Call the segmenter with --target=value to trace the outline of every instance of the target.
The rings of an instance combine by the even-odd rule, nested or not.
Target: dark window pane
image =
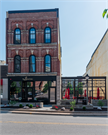
[[[19,74],[20,70],[20,65],[21,67],[20,62],[20,56],[15,56],[15,64],[14,62],[15,66],[14,64],[15,68],[15,72],[18,72]]]
[[[30,72],[35,72],[35,56],[30,56]]]

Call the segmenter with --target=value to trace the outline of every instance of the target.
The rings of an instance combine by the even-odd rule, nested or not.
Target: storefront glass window
[[[11,81],[10,88],[10,100],[21,100],[22,98],[21,85],[22,85],[21,81],[13,81],[12,83]]]

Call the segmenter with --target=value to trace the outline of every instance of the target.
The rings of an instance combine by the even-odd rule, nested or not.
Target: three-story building
[[[6,25],[6,64],[8,64],[8,100],[25,101],[35,101],[37,100],[44,101],[44,103],[57,103],[61,98],[61,55],[60,38],[59,17],[59,10],[57,9],[47,9],[43,10],[29,10],[9,11],[7,12]]]

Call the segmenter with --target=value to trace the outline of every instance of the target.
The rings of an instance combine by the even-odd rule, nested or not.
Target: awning
[[[0,85],[3,85],[3,79],[0,79]]]

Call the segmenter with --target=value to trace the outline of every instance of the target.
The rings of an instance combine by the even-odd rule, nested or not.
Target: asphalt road
[[[0,135],[108,135],[108,118],[104,117],[81,117],[65,116],[61,116],[45,115],[41,115],[23,114],[18,114],[8,113],[2,112],[0,115]]]

